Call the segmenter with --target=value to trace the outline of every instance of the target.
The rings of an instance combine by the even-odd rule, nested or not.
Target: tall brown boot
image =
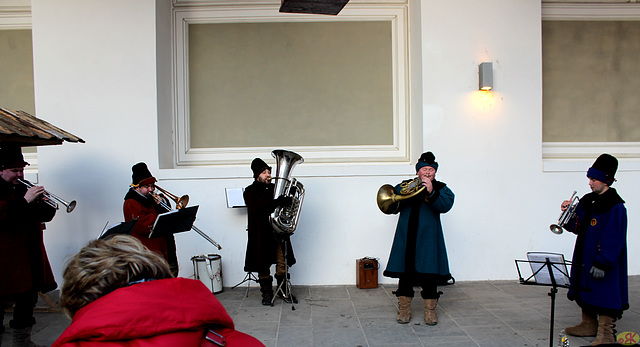
[[[398,311],[397,322],[401,324],[405,324],[410,322],[411,316],[411,305],[412,297],[403,296],[399,296],[398,298],[399,302],[398,307]]]
[[[596,314],[592,314],[582,309],[582,321],[578,325],[571,327],[566,328],[565,331],[568,335],[574,336],[585,337],[596,336],[598,329],[598,322]]]
[[[429,325],[436,325],[438,322],[437,314],[436,309],[438,299],[423,299],[424,307],[424,319],[426,324]]]
[[[604,344],[612,344],[616,342],[615,333],[614,329],[615,325],[614,323],[616,320],[615,318],[603,315],[599,315],[598,326],[596,339],[590,344],[593,346]]]

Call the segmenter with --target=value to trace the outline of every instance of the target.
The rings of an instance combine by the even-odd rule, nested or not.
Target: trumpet
[[[570,204],[561,214],[559,218],[557,223],[550,225],[550,230],[555,234],[563,234],[563,227],[574,217],[576,213],[576,209],[579,201],[579,199],[576,195],[578,192],[574,191],[570,199]]]
[[[394,187],[388,184],[381,186],[378,191],[376,200],[379,208],[384,214],[392,214],[398,211],[399,206],[399,201],[410,198],[422,192],[425,188],[420,178],[416,176],[413,180],[402,182],[400,186],[401,186],[400,194],[396,194]]]
[[[57,210],[59,209],[59,205],[56,201],[66,206],[66,212],[69,213],[74,210],[76,206],[76,202],[75,200],[68,202],[49,192],[45,190],[43,194],[45,198],[44,202]],[[17,182],[18,182],[30,188],[34,186],[34,184],[26,180],[20,179],[18,177]]]
[[[187,205],[189,200],[189,195],[184,195],[181,197],[179,197],[161,188],[162,187],[154,186],[164,194],[174,201],[176,205],[176,209],[181,209]],[[194,225],[192,225],[192,229],[202,237],[220,250],[222,247],[205,233]],[[154,194],[156,193],[152,191],[151,195],[156,202],[165,209],[169,211],[173,210],[171,206],[158,194]]]

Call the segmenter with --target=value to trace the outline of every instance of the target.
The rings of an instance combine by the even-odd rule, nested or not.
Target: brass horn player
[[[276,234],[270,219],[271,214],[279,207],[286,207],[292,204],[291,197],[284,196],[274,197],[275,184],[271,182],[271,167],[259,158],[255,158],[251,164],[254,180],[252,184],[245,188],[244,195],[244,200],[247,207],[248,229],[248,236],[244,271],[258,273],[258,277],[263,305],[272,305],[274,297],[273,280],[270,270],[271,264],[276,264],[275,275],[277,282],[277,288],[288,288],[285,281],[287,274],[287,266],[292,266],[296,261],[288,234]],[[291,293],[283,293],[284,302],[296,302],[295,296]]]
[[[24,159],[20,147],[3,143],[0,148],[0,303],[15,302],[11,323],[14,345],[23,345],[34,344],[31,340],[31,331],[35,321],[33,313],[38,297],[38,292],[46,293],[57,287],[49,262],[43,240],[43,223],[51,221],[56,213],[56,209],[43,200],[44,186],[28,186],[19,183],[18,179],[24,179],[24,167],[29,165]],[[0,330],[5,328],[0,325]]]
[[[421,155],[415,167],[419,180],[406,181],[394,187],[395,200],[398,206],[393,208],[399,216],[394,238],[387,266],[383,273],[385,277],[398,278],[398,288],[395,294],[398,298],[399,303],[397,322],[401,324],[409,323],[411,319],[411,302],[414,295],[414,285],[419,285],[422,289],[420,294],[424,305],[424,320],[427,325],[435,325],[438,321],[436,311],[436,306],[440,293],[437,289],[437,285],[444,284],[453,279],[450,273],[446,249],[440,216],[452,208],[454,201],[454,194],[446,184],[435,179],[438,165],[432,152],[426,152]],[[421,187],[417,193],[413,193],[407,198],[402,198],[403,186],[410,187],[413,182],[420,182]]]
[[[164,236],[149,238],[151,230],[159,214],[168,212],[169,201],[164,198],[164,206],[156,200],[159,197],[154,197],[155,185],[157,181],[152,175],[144,161],[136,164],[132,168],[132,182],[130,188],[124,198],[123,211],[125,221],[138,219],[132,231],[131,235],[139,239],[146,247],[162,256],[169,264],[172,272],[176,277],[178,273],[178,264],[176,252],[175,237],[171,234]]]

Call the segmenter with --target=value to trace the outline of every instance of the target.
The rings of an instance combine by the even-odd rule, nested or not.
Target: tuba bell
[[[305,191],[303,185],[294,178],[290,178],[293,168],[298,164],[304,162],[304,159],[296,153],[285,150],[273,150],[272,155],[276,160],[276,171],[273,179],[275,180],[274,195],[274,200],[281,196],[292,197],[292,204],[288,206],[279,206],[273,211],[269,218],[271,224],[276,233],[289,234],[293,234],[297,226],[304,197]]]
[[[563,227],[574,217],[576,213],[576,209],[578,205],[579,199],[576,195],[578,191],[574,191],[570,199],[570,204],[561,214],[559,218],[557,223],[550,225],[550,230],[555,234],[563,234]]]
[[[386,214],[393,214],[397,212],[400,206],[399,201],[410,198],[420,193],[424,190],[425,186],[423,186],[420,178],[416,176],[413,180],[401,182],[400,187],[400,194],[397,194],[395,188],[388,184],[386,184],[380,187],[377,193],[377,203],[380,210]]]

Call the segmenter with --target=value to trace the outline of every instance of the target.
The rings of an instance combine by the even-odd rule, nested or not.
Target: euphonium
[[[304,159],[296,153],[284,150],[273,150],[272,155],[276,160],[276,171],[273,179],[275,180],[274,195],[274,200],[281,196],[292,197],[292,204],[288,206],[278,206],[270,216],[270,222],[273,228],[276,233],[292,234],[297,227],[305,192],[303,185],[294,178],[290,178],[292,169],[298,164],[304,162]]]
[[[396,194],[395,188],[388,184],[381,186],[377,194],[377,203],[379,208],[383,213],[388,214],[396,213],[399,207],[399,201],[410,198],[422,192],[425,187],[419,177],[417,177],[412,180],[402,182],[400,186],[401,186],[400,194]]]
[[[558,234],[563,234],[563,227],[574,217],[576,213],[576,209],[578,205],[579,199],[576,195],[578,192],[574,191],[570,199],[570,204],[561,214],[559,218],[557,223],[550,225],[550,229],[553,233]]]

